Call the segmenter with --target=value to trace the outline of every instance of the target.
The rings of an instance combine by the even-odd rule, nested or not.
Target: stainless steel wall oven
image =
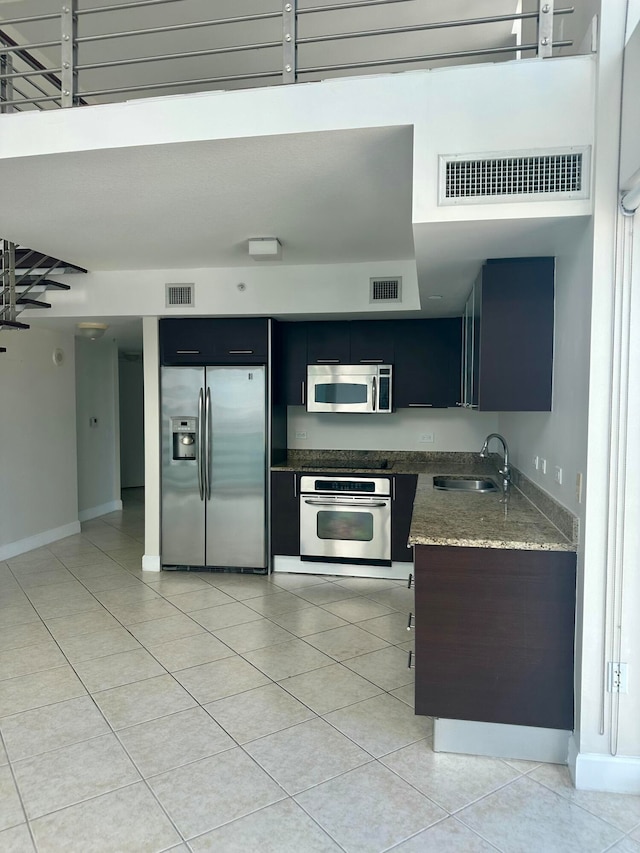
[[[300,555],[302,560],[343,563],[367,564],[391,566],[391,496],[390,479],[382,477],[356,478],[305,475],[300,478]]]

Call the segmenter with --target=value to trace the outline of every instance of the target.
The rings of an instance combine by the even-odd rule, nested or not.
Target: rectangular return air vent
[[[194,307],[194,283],[171,283],[166,285],[166,307],[175,306],[190,307]]]
[[[385,278],[370,278],[370,303],[385,302],[401,302],[401,291],[402,277],[387,277]]]
[[[538,151],[503,152],[481,155],[440,156],[439,205],[521,201],[581,199],[589,198],[589,147]]]

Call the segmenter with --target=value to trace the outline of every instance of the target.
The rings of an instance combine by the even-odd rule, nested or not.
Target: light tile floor
[[[432,753],[430,719],[413,716],[412,672],[405,666],[410,640],[405,625],[413,598],[402,582],[301,575],[249,576],[213,573],[141,573],[144,497],[135,489],[125,493],[125,510],[84,524],[82,533],[0,564],[0,851],[54,853],[189,851],[292,853],[383,853],[555,853],[640,853],[640,797],[574,791],[565,766]]]

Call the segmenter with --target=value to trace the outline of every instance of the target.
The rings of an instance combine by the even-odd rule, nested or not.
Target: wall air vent
[[[482,203],[500,203],[520,201],[584,199],[589,197],[589,158],[590,150],[588,146],[538,151],[501,152],[481,155],[453,155],[440,157],[439,195],[439,205]]]
[[[370,303],[387,302],[401,302],[401,293],[402,277],[387,277],[385,278],[370,278]]]
[[[194,307],[194,283],[168,283],[166,286],[166,307],[174,306],[189,307]]]

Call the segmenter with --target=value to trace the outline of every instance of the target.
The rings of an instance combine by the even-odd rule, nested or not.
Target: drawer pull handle
[[[433,404],[423,403],[408,403],[409,407],[414,407],[418,408],[418,407],[422,408],[427,407],[433,407]]]
[[[409,669],[411,669],[415,668],[415,664],[413,662],[413,651],[409,651],[408,656],[408,663],[407,665]]]
[[[407,626],[407,631],[411,631],[413,629],[414,625],[414,617],[413,613],[410,612],[409,614]]]
[[[414,577],[413,573],[409,573],[407,587],[409,589],[413,588],[414,584]]]
[[[200,350],[188,350],[184,349],[186,350],[178,350],[177,349],[176,354],[192,354],[197,355],[195,354],[200,354]]]
[[[253,354],[254,351],[249,349],[245,349],[247,350],[230,350],[229,349],[228,354],[232,355],[249,354]]]

